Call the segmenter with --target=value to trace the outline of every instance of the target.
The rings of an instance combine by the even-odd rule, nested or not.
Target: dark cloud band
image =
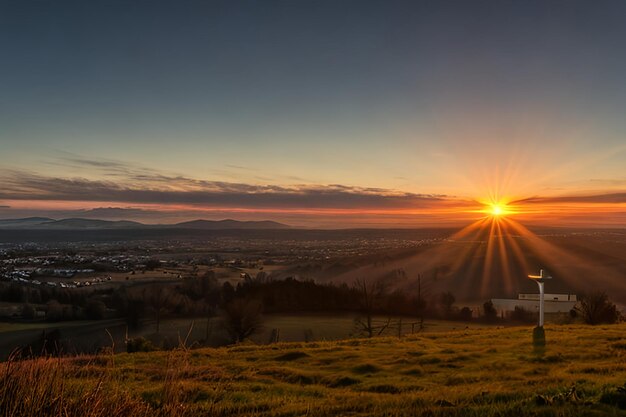
[[[406,209],[445,206],[453,203],[458,207],[459,201],[444,195],[421,194],[401,192],[376,188],[364,188],[341,185],[283,187],[271,185],[256,185],[215,181],[205,181],[179,177],[155,176],[145,175],[141,178],[134,177],[129,184],[120,184],[110,181],[96,181],[84,179],[69,179],[48,177],[21,172],[10,171],[0,175],[4,185],[0,193],[0,199],[9,200],[21,200],[118,202],[142,204],[175,204],[206,205],[214,207],[239,207],[285,209],[290,208],[315,209],[348,209],[352,208],[373,209]]]

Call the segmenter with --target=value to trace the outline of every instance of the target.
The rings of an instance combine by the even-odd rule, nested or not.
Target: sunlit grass
[[[259,416],[314,415],[468,415],[626,415],[625,411],[600,401],[603,394],[612,393],[626,382],[626,351],[623,340],[626,324],[600,327],[572,326],[552,326],[547,328],[548,347],[541,353],[532,348],[530,328],[498,329],[479,329],[394,338],[355,339],[331,342],[287,343],[259,346],[246,344],[227,348],[96,356],[57,360],[53,359],[10,363],[1,365],[0,409],[14,410],[28,398],[26,409],[4,415],[105,415],[109,416],[134,415],[255,415]],[[565,395],[573,386],[579,399],[575,400]],[[554,402],[549,405],[539,405],[538,395]]]

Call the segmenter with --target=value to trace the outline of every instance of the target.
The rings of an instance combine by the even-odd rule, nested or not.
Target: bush
[[[614,391],[604,393],[601,397],[600,400],[601,403],[608,404],[619,408],[626,411],[626,384],[623,385],[625,386],[619,387]]]
[[[535,314],[531,311],[519,306],[515,306],[514,311],[511,312],[510,316],[510,320],[525,323],[531,323],[535,321]]]
[[[492,301],[490,300],[483,304],[483,316],[486,321],[493,321],[497,320],[498,314],[497,316],[497,311],[494,306]]]
[[[140,352],[149,352],[158,350],[158,348],[150,341],[142,337],[127,340],[127,353]]]
[[[151,271],[159,267],[160,265],[160,261],[157,259],[150,259],[146,262],[145,266],[145,269]]]
[[[452,314],[453,306],[456,300],[455,299],[454,295],[450,292],[445,292],[439,295],[439,302],[441,305],[443,309],[443,313],[445,318],[450,318]]]
[[[582,295],[578,304],[575,308],[576,310],[581,316],[585,323],[592,325],[599,324],[612,324],[617,322],[620,320],[621,316],[615,305],[609,299],[607,294],[603,292],[596,292]]]
[[[468,307],[463,307],[458,313],[458,319],[464,321],[471,321],[473,315],[472,310]]]

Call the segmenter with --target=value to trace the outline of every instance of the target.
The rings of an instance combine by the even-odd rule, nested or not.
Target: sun
[[[511,203],[511,199],[480,199],[476,201],[481,205],[475,212],[479,213],[488,218],[495,219],[507,217],[514,215],[516,215],[521,212],[518,204]]]
[[[490,215],[494,217],[501,217],[506,215],[510,213],[511,212],[507,209],[506,205],[499,203],[495,203],[490,205],[489,209],[487,210]]]

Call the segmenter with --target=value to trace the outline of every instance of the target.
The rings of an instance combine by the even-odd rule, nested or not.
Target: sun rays
[[[517,220],[519,213],[529,213],[521,203],[490,202],[473,212],[481,215],[476,220],[463,227],[438,244],[403,261],[398,263],[398,267],[406,267],[408,271],[417,271],[431,276],[437,288],[444,290],[452,289],[460,296],[471,294],[484,300],[494,297],[516,297],[518,292],[535,290],[526,283],[526,274],[545,267],[558,279],[552,285],[564,291],[580,291],[586,287],[584,280],[600,273],[612,287],[619,288],[619,272],[608,266],[593,266],[598,260],[586,258],[560,243],[553,229],[530,229]],[[546,230],[549,232],[536,232],[539,230]]]
[[[483,211],[486,215],[451,236],[450,241],[466,243],[456,254],[448,276],[462,275],[466,277],[460,291],[471,291],[471,287],[480,289],[481,298],[489,298],[497,295],[514,296],[522,289],[525,277],[524,272],[533,271],[542,267],[549,269],[559,280],[560,286],[570,291],[575,291],[588,287],[588,280],[595,276],[601,276],[604,282],[615,288],[619,288],[620,284],[619,272],[595,259],[586,259],[558,244],[558,234],[543,236],[532,231],[513,218],[515,211],[500,205],[490,205]],[[449,252],[444,248],[440,248],[443,254]]]
[[[458,267],[456,272],[460,272],[460,268],[466,267],[470,276],[476,276],[476,269],[480,267],[480,294],[485,297],[492,296],[496,293],[503,293],[511,296],[515,290],[519,290],[517,275],[522,270],[531,270],[537,266],[530,264],[520,242],[538,238],[535,234],[511,218],[515,214],[523,210],[518,207],[510,206],[501,200],[488,202],[480,211],[484,216],[455,234],[456,238],[463,238],[472,235],[480,237],[478,244],[473,247],[469,246],[462,252],[455,262]]]
[[[621,291],[623,284],[624,263],[626,256],[615,251],[597,249],[591,240],[583,251],[579,245],[588,238],[573,237],[577,234],[575,229],[556,228],[525,221],[533,216],[545,216],[536,205],[527,206],[522,199],[503,199],[498,201],[478,202],[466,213],[473,217],[465,226],[419,245],[416,249],[399,256],[391,254],[382,261],[362,265],[355,270],[342,273],[338,278],[345,282],[351,282],[358,276],[368,276],[374,279],[388,279],[390,271],[401,270],[408,277],[422,276],[422,287],[435,294],[441,291],[453,291],[459,301],[476,302],[500,297],[504,298],[517,297],[517,293],[537,290],[527,279],[528,274],[540,269],[546,269],[556,278],[550,285],[550,291],[580,293],[594,288],[592,282],[602,283],[605,291]],[[408,290],[415,289],[415,281],[407,279],[394,281],[398,289]]]

